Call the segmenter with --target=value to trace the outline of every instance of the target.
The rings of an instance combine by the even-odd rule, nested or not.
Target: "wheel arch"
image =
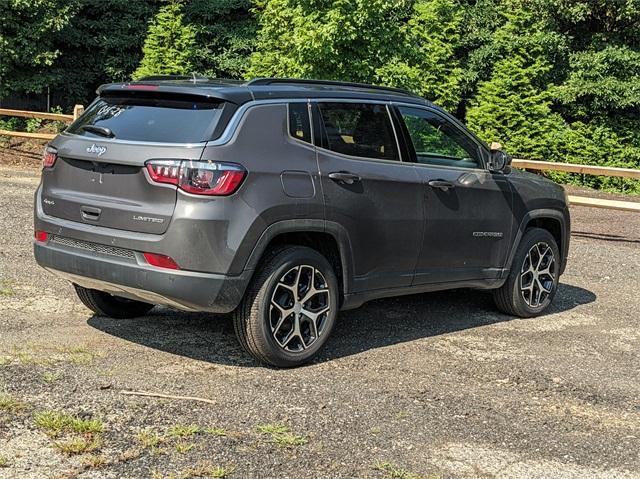
[[[506,271],[510,270],[518,246],[524,234],[529,228],[536,227],[547,230],[553,236],[557,243],[561,255],[560,262],[560,274],[563,273],[566,267],[569,244],[569,219],[560,211],[553,209],[540,209],[528,212],[521,221],[519,226],[509,254],[506,267]]]
[[[307,246],[323,254],[333,267],[338,279],[342,298],[351,291],[353,271],[351,245],[347,234],[343,227],[336,223],[319,220],[285,220],[270,225],[259,238],[246,263],[245,270],[257,270],[264,255],[271,248],[283,245],[290,245]]]

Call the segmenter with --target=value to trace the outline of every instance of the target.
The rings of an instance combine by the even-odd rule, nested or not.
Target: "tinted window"
[[[386,105],[376,104],[332,103],[319,103],[319,109],[324,132],[322,140],[322,146],[336,152],[352,156],[391,160],[397,160],[398,156],[395,138]]]
[[[448,166],[475,168],[480,167],[479,150],[477,144],[463,133],[452,123],[443,117],[429,111],[400,107],[399,110],[404,120],[416,153],[416,162],[421,163]]]
[[[222,112],[222,103],[197,100],[190,101],[158,98],[109,98],[99,98],[85,113],[81,118],[67,129],[68,132],[89,137],[104,138],[93,132],[83,130],[82,126],[93,125],[107,128],[112,131],[116,139],[139,141],[178,143],[202,142],[210,138]]]
[[[307,103],[291,103],[289,106],[289,130],[292,137],[306,142],[311,143],[311,130]]]

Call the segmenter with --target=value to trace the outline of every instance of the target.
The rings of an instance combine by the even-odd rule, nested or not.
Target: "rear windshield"
[[[202,101],[196,97],[192,99],[138,98],[126,98],[102,97],[92,104],[81,118],[70,126],[66,131],[78,135],[99,138],[111,137],[116,139],[168,143],[193,143],[206,141],[210,138],[221,115],[223,102]],[[102,135],[82,128],[90,124],[110,130],[111,135]]]

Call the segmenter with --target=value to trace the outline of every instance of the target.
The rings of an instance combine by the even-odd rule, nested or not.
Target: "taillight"
[[[177,185],[178,183],[181,162],[174,160],[153,160],[145,164],[151,178],[156,182],[173,184]]]
[[[41,243],[46,243],[48,239],[48,233],[44,231],[38,230],[36,230],[34,234],[35,241]]]
[[[158,85],[142,84],[129,84],[123,86],[124,89],[135,90],[142,90],[151,91],[156,90],[160,87]]]
[[[47,146],[44,151],[43,156],[43,168],[49,168],[53,167],[56,161],[57,157],[57,149],[51,146]]]
[[[238,165],[214,162],[188,161],[184,161],[180,171],[180,176],[179,187],[185,191],[194,194],[224,196],[229,195],[236,191],[244,178],[246,171]]]
[[[217,162],[195,161],[161,160],[151,160],[146,163],[146,167],[152,180],[161,183],[175,184],[181,189],[186,192],[199,195],[226,196],[236,192],[246,175],[246,169],[236,164]]]
[[[154,253],[142,253],[148,263],[153,266],[170,269],[180,269],[176,262],[172,258],[168,256]]]

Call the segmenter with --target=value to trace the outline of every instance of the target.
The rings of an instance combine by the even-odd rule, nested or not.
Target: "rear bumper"
[[[39,265],[59,276],[83,287],[104,291],[112,294],[155,304],[161,304],[189,311],[204,311],[218,313],[225,313],[233,311],[241,300],[248,282],[250,271],[238,276],[233,276],[156,268],[146,264],[141,254],[136,253],[133,258],[126,259],[52,243],[37,243],[34,244],[34,257]]]

